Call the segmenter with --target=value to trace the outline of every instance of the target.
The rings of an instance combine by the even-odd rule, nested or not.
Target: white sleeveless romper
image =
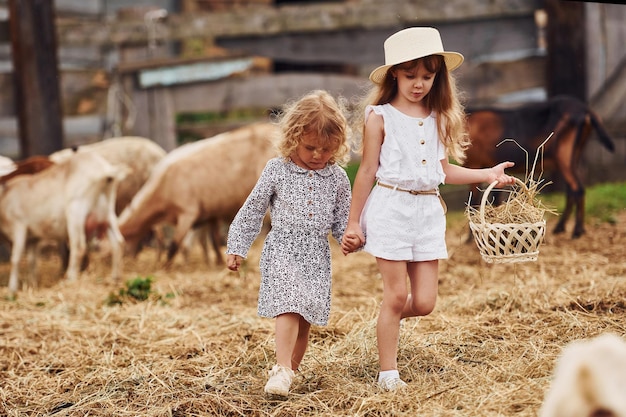
[[[448,255],[445,240],[446,221],[444,210],[437,195],[414,195],[403,191],[387,188],[377,185],[372,190],[364,207],[361,218],[361,226],[366,237],[366,241],[363,250],[377,257],[389,260],[420,261],[446,259]],[[426,191],[435,189],[446,180],[441,161],[446,157],[445,148],[438,137],[435,113],[425,118],[416,118],[408,116],[388,104],[376,106],[368,106],[365,111],[365,119],[373,111],[383,117],[385,137],[382,145],[376,177],[379,183],[410,190]]]

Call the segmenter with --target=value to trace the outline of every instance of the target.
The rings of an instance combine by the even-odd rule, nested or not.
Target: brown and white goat
[[[147,180],[156,164],[165,157],[166,153],[158,144],[147,138],[131,136],[106,139],[102,141],[80,146],[76,148],[67,148],[49,155],[51,160],[58,163],[68,159],[75,153],[94,152],[113,165],[126,167],[128,174],[119,184],[116,196],[116,214],[120,214]]]
[[[17,176],[3,183],[0,189],[0,230],[11,244],[11,270],[9,280],[9,294],[14,295],[19,289],[18,273],[20,260],[25,250],[28,252],[31,284],[37,285],[35,254],[38,242],[42,240],[51,240],[69,243],[69,261],[66,273],[67,279],[72,281],[78,278],[80,270],[80,264],[86,251],[88,236],[103,225],[111,243],[112,258],[112,277],[119,278],[122,272],[123,238],[119,230],[114,209],[117,185],[126,176],[126,169],[122,167],[115,167],[95,153],[77,153],[65,161],[51,166],[37,173]]]
[[[170,152],[156,167],[148,180],[119,218],[120,229],[127,243],[127,248],[136,248],[139,242],[157,226],[164,223],[174,225],[174,230],[167,257],[168,265],[177,252],[188,232],[194,228],[207,224],[217,227],[217,222],[222,219],[232,219],[244,202],[254,186],[268,160],[277,155],[273,142],[274,137],[278,134],[278,127],[268,123],[259,123],[250,125],[209,138],[184,145]],[[218,259],[222,259],[222,254],[217,250]]]

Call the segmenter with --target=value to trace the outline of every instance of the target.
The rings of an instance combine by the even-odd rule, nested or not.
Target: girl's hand
[[[238,271],[240,266],[243,259],[241,256],[233,254],[228,254],[227,257],[226,264],[229,270],[236,271]]]
[[[502,187],[508,185],[513,185],[516,181],[514,177],[508,175],[504,172],[506,168],[514,167],[514,163],[507,161],[508,162],[503,162],[491,168],[490,170],[488,183],[492,183],[494,181],[498,181],[497,187]]]
[[[362,242],[360,238],[356,235],[344,235],[342,239],[341,248],[344,255],[354,252],[362,246]]]
[[[345,255],[356,251],[364,245],[365,241],[362,231],[358,230],[359,231],[346,230],[342,238],[341,246],[342,252]]]

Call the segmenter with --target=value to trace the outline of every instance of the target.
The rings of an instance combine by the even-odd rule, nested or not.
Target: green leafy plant
[[[126,282],[125,288],[120,289],[117,294],[113,293],[110,293],[106,301],[106,305],[120,305],[127,301],[145,301],[152,297],[158,299],[162,298],[158,294],[153,291],[151,287],[153,279],[151,276],[143,278],[139,276]]]

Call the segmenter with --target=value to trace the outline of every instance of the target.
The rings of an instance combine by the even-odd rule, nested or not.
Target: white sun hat
[[[385,65],[380,66],[370,73],[369,79],[375,83],[379,84],[383,82],[388,69],[395,65],[431,55],[443,55],[448,71],[453,70],[460,66],[464,59],[463,55],[457,52],[448,51],[444,51],[440,35],[437,29],[430,27],[412,27],[400,31],[388,37],[384,43],[385,59]]]

